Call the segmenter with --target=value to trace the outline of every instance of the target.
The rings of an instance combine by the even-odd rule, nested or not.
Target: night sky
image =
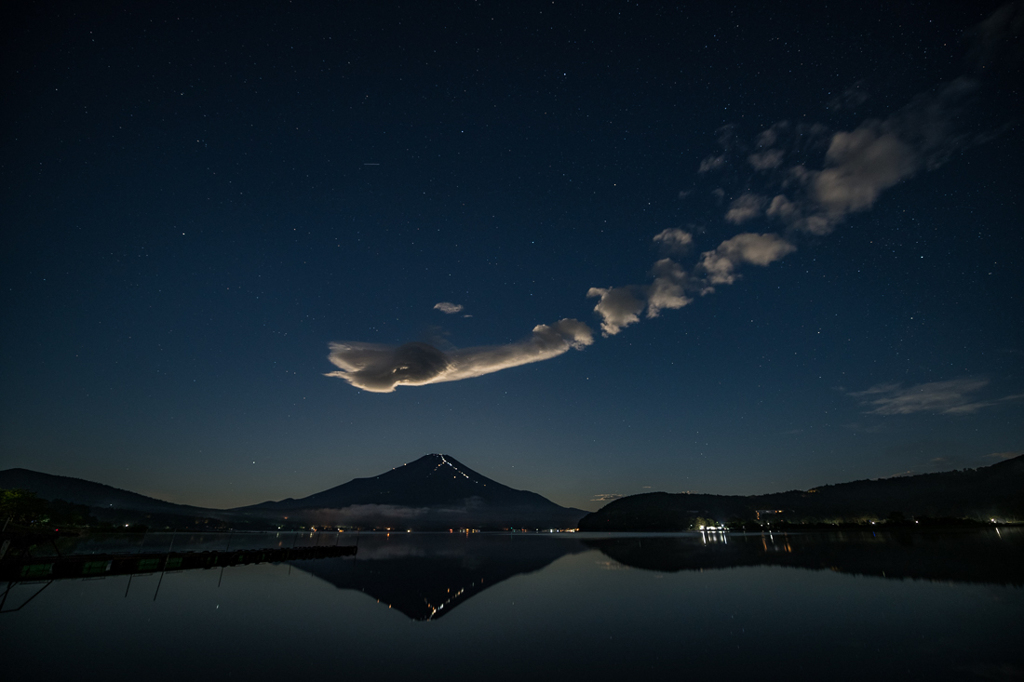
[[[1024,243],[1022,103],[1024,5],[983,2],[752,3],[560,2],[494,3],[100,3],[23,3],[3,16],[0,298],[0,468],[19,467],[95,480],[175,502],[224,507],[305,495],[439,451],[502,483],[538,492],[561,504],[596,510],[604,498],[653,490],[754,494],[860,479],[988,465],[1024,450]]]

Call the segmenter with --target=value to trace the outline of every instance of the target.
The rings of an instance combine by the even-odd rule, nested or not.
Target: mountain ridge
[[[373,477],[358,478],[302,498],[288,498],[228,509],[217,509],[172,503],[100,483],[17,468],[0,471],[0,488],[22,488],[34,491],[40,498],[87,505],[100,520],[175,526],[201,526],[270,527],[306,525],[417,530],[529,528],[575,528],[598,531],[687,530],[697,517],[737,522],[785,521],[798,524],[887,518],[892,513],[904,518],[928,516],[985,519],[1024,520],[1024,455],[979,468],[831,484],[815,488],[749,496],[653,492],[621,498],[592,513],[559,505],[534,492],[512,489],[473,470],[452,457],[434,453]]]
[[[682,493],[647,493],[620,498],[581,519],[579,530],[598,531],[669,531],[688,530],[699,517],[721,522],[748,523],[775,521],[806,523],[856,522],[872,519],[884,519],[895,513],[899,518],[928,517],[974,518],[980,520],[994,518],[1024,520],[1024,459],[1024,455],[979,468],[823,485],[815,488],[749,496]]]
[[[44,473],[24,468],[18,467],[0,471],[0,488],[9,489],[26,489],[36,493],[38,497],[50,500],[58,499],[95,508],[129,508],[158,513],[184,513],[222,511],[208,508],[169,502],[105,484],[75,477]]]

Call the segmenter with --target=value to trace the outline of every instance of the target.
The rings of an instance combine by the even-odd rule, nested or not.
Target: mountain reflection
[[[588,539],[581,541],[624,566],[661,572],[671,572],[769,565],[899,579],[915,579],[1024,586],[1024,528],[1003,528],[998,530],[934,533],[884,532],[727,534],[709,533],[666,536],[623,536]]]
[[[133,591],[131,575],[158,575],[152,599],[156,601],[165,574],[219,566],[218,589],[228,565],[244,571],[242,564],[283,562],[343,590],[357,590],[417,621],[437,620],[480,592],[515,576],[540,571],[561,557],[588,552],[604,556],[625,567],[666,573],[747,567],[774,566],[896,579],[1024,586],[1024,527],[963,531],[815,532],[763,533],[598,534],[378,533],[358,535],[357,552],[350,534],[345,535],[346,545],[296,545],[299,538],[313,543],[314,536],[251,535],[178,538],[159,536],[149,542],[120,535],[65,547],[61,555],[21,560],[15,566],[7,556],[6,589],[0,589],[0,613],[21,610],[54,582],[129,575],[123,595]],[[326,536],[339,543],[340,535]]]
[[[565,536],[464,534],[398,534],[361,536],[356,559],[293,561],[288,563],[341,589],[359,590],[414,620],[437,620],[476,594],[511,577],[540,570],[562,556],[588,551],[583,543]]]

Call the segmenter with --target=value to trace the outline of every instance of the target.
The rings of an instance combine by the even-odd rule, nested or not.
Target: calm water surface
[[[1024,529],[1005,529],[955,533],[703,535],[361,534],[357,556],[108,578],[10,584],[0,619],[0,653],[5,679],[142,680],[223,679],[489,679],[665,679],[998,680],[1024,680]],[[279,534],[114,536],[93,538],[61,548],[65,552],[179,551],[357,542],[354,533],[337,536]]]

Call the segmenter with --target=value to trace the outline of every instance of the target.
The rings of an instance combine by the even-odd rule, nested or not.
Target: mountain
[[[650,493],[621,498],[580,520],[579,529],[589,531],[668,531],[687,530],[698,516],[722,522],[855,522],[890,518],[941,517],[1012,520],[1024,520],[1024,455],[989,466],[974,469],[827,485],[805,491],[793,491],[756,496]]]
[[[143,523],[152,527],[215,527],[227,525],[237,528],[324,525],[364,528],[394,528],[418,530],[537,528],[574,528],[586,511],[562,507],[537,494],[511,488],[479,474],[452,458],[434,453],[375,477],[358,479],[300,499],[289,499],[227,510],[220,510],[171,503],[90,481],[20,469],[0,470],[0,489],[18,488],[33,491],[39,498],[87,505],[98,519],[115,523]]]
[[[479,474],[452,457],[439,454],[431,454],[375,477],[357,479],[301,499],[289,499],[239,508],[232,511],[272,518],[293,520],[297,517],[312,523],[331,525],[428,530],[456,528],[574,528],[586,511],[562,507],[533,492],[516,490]]]
[[[33,491],[39,498],[50,500],[62,500],[76,504],[86,505],[94,510],[128,510],[153,514],[167,514],[187,516],[205,516],[218,511],[167,502],[103,484],[76,478],[43,473],[21,468],[0,471],[0,489],[21,489]]]

